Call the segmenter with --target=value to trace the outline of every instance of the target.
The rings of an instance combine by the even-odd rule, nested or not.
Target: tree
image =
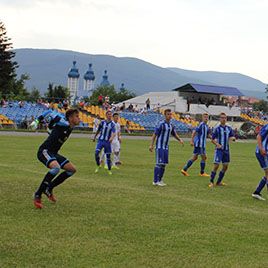
[[[256,111],[262,111],[266,113],[267,111],[268,113],[268,102],[264,100],[260,100],[258,103],[254,103],[253,105],[253,109]]]
[[[31,92],[30,93],[28,100],[32,102],[36,102],[37,100],[41,98],[41,96],[40,92],[37,88],[33,88]]]
[[[14,82],[16,78],[16,68],[18,68],[18,65],[16,61],[12,61],[15,56],[15,52],[12,51],[12,46],[11,39],[7,37],[7,32],[5,26],[3,22],[0,22],[0,91],[2,96],[9,95],[13,90]]]
[[[123,89],[118,92],[115,88],[114,85],[109,85],[111,86],[100,86],[95,89],[92,94],[90,98],[90,103],[94,105],[97,105],[98,103],[98,97],[101,95],[105,97],[105,96],[109,96],[110,102],[110,103],[114,102],[116,103],[121,102],[128,99],[135,97],[135,94],[126,89]]]
[[[52,101],[59,102],[61,100],[68,99],[70,95],[69,89],[65,87],[60,85],[58,86],[54,86],[53,83],[49,83],[49,84],[46,94],[45,92],[45,97],[46,97],[48,101]]]

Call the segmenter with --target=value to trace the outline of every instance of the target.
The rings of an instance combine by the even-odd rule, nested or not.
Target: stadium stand
[[[252,117],[246,114],[241,114],[241,118],[245,120],[253,123],[259,125],[263,126],[263,125],[267,124],[267,121],[264,120],[259,118],[260,117]]]

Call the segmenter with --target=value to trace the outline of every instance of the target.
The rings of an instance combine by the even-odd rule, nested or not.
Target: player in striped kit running
[[[165,167],[168,163],[169,146],[169,142],[170,136],[171,135],[182,144],[183,144],[183,140],[180,138],[176,132],[175,128],[171,123],[172,114],[170,109],[166,109],[164,112],[165,118],[165,120],[159,123],[159,124],[156,128],[154,134],[153,133],[151,144],[149,148],[149,149],[152,153],[155,141],[156,140],[155,152],[156,156],[156,165],[154,169],[154,176],[153,185],[158,186],[163,186],[167,185],[163,182],[163,176],[165,171]]]
[[[191,146],[194,146],[193,157],[189,160],[181,171],[181,173],[185,176],[189,176],[188,172],[187,171],[198,158],[199,154],[201,156],[200,169],[200,174],[198,175],[205,177],[209,177],[209,175],[205,173],[205,168],[207,156],[206,153],[206,142],[207,138],[211,138],[211,136],[209,132],[209,128],[207,124],[209,117],[210,116],[206,113],[205,112],[202,116],[202,121],[194,131],[193,131],[191,140],[190,142]]]

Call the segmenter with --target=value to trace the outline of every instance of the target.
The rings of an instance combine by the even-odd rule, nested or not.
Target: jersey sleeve
[[[201,128],[201,124],[199,124],[195,129],[194,127],[194,132],[195,130],[198,134],[200,132]]]
[[[230,126],[230,130],[229,137],[234,137],[234,132],[232,128]]]
[[[218,134],[219,132],[217,127],[213,132],[212,134],[212,138],[213,140],[217,138],[218,138]]]
[[[100,131],[102,130],[103,126],[103,122],[102,120],[98,127],[97,131],[101,132]]]
[[[115,124],[113,124],[111,129],[112,133],[115,133],[116,131]]]
[[[263,140],[268,134],[268,125],[266,125],[262,127],[259,133],[259,134],[262,138]]]
[[[154,133],[157,137],[158,136],[161,134],[162,129],[162,125],[160,122],[157,127],[155,129]]]
[[[44,112],[37,118],[39,122],[41,122],[52,114],[52,110],[47,110]]]
[[[175,126],[172,125],[171,134],[171,135],[175,137],[177,133],[176,130]]]

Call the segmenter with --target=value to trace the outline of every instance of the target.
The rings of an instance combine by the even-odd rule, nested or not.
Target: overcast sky
[[[124,0],[0,0],[0,18],[5,24],[15,48],[51,48],[66,49],[95,54],[108,54],[118,56],[126,56],[137,57],[163,67],[176,67],[197,70],[211,70],[231,72],[240,72],[254,77],[268,83],[268,0]]]

